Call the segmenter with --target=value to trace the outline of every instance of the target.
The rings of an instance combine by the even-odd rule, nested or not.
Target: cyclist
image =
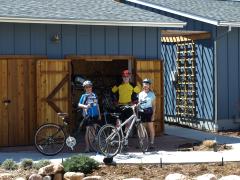
[[[98,99],[95,93],[93,93],[92,88],[93,85],[91,81],[87,80],[83,82],[83,85],[85,92],[86,93],[82,94],[81,98],[80,98],[78,106],[83,109],[83,117],[86,118],[86,127],[85,140],[86,146],[85,151],[86,153],[90,152],[89,144],[87,135],[89,130],[89,126],[96,124],[98,120],[101,120],[100,110],[99,108]]]
[[[150,133],[150,144],[149,149],[154,149],[154,144],[155,132],[153,123],[155,116],[156,103],[155,101],[156,97],[154,93],[150,88],[151,82],[151,80],[146,78],[142,81],[143,89],[139,94],[139,102],[145,102],[142,104],[140,104],[140,106],[143,111],[140,111],[139,114],[140,117],[142,122],[147,124],[148,129]]]
[[[122,74],[122,83],[118,86],[115,85],[112,89],[113,94],[118,92],[119,99],[118,100],[118,104],[119,106],[130,105],[132,102],[132,98],[134,94],[138,94],[140,92],[140,88],[137,86],[133,87],[130,83],[131,73],[128,71],[130,70],[123,70],[121,76]],[[133,114],[132,109],[126,109],[126,110],[122,112],[120,118],[122,121],[122,122],[128,118]],[[130,125],[130,123],[129,122],[126,126],[125,131],[127,130]],[[127,144],[126,145],[127,147]]]

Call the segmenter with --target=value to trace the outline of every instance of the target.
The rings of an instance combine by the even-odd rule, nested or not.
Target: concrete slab
[[[113,158],[116,163],[133,164],[159,164],[162,162],[163,164],[174,163],[196,163],[217,162],[221,163],[223,159],[223,161],[240,161],[240,138],[236,138],[232,137],[216,135],[217,134],[209,133],[180,127],[165,125],[165,131],[166,135],[156,138],[156,151],[152,152],[148,152],[144,154],[134,147],[136,144],[136,139],[132,138],[129,142],[130,147],[130,152],[125,154],[120,154]],[[6,159],[12,159],[19,163],[23,158],[29,158],[38,161],[42,159],[48,159],[54,162],[61,162],[67,158],[77,154],[82,153],[84,145],[85,144],[81,144],[74,152],[66,151],[55,156],[45,156],[37,152],[34,147],[23,147],[1,148],[0,151],[0,162],[2,162]],[[229,144],[235,147],[231,150],[217,152],[209,151],[193,151],[183,152],[177,151],[177,147],[182,144],[187,143],[193,143],[198,141],[202,141],[206,139],[216,139],[218,143]],[[95,159],[102,164],[104,156],[94,153],[89,153],[87,154],[83,154]]]

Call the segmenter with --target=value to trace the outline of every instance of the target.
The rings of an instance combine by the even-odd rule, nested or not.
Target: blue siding
[[[6,23],[0,23],[0,53],[3,54],[14,54],[14,24]]]
[[[91,53],[91,26],[77,26],[77,39],[76,37],[77,45],[77,54],[80,55],[90,55]]]
[[[31,38],[30,36],[31,42],[31,54],[40,55],[46,55],[47,53],[46,40],[47,42],[46,35],[46,25],[42,24],[31,24]]]
[[[3,55],[9,54],[16,55],[22,54],[27,55],[45,55],[49,58],[63,58],[67,55],[127,55],[134,56],[137,58],[147,58],[156,59],[161,58],[159,54],[161,47],[159,28],[129,27],[98,26],[70,25],[55,25],[33,24],[0,23],[0,54]],[[52,41],[52,37],[58,33],[60,40],[58,43]]]
[[[147,28],[146,31],[146,58],[150,59],[152,58],[156,58],[158,55],[158,29],[154,28]]]
[[[15,24],[14,33],[15,40],[14,43],[15,54],[30,54],[30,25],[28,24]]]
[[[118,28],[116,27],[106,27],[106,54],[113,55],[114,55],[118,54],[119,48],[119,39]]]
[[[76,26],[70,25],[68,26],[62,26],[62,48],[61,52],[63,53],[62,56],[62,57],[66,57],[64,56],[71,54],[76,54],[77,43],[76,42]]]
[[[119,27],[119,54],[126,55],[132,54],[132,48],[133,44],[132,39],[133,37],[132,32],[133,34],[132,29],[131,27]]]
[[[105,53],[106,46],[105,35],[105,31],[104,26],[92,26],[92,30],[91,47],[92,45],[91,50],[92,48],[91,54],[94,55],[104,55]]]
[[[146,47],[145,45],[146,41],[146,37],[145,28],[141,27],[133,27],[133,56],[139,57],[144,59],[146,56]]]
[[[62,58],[62,54],[64,53],[61,52],[62,48],[62,29],[61,25],[47,25],[47,30],[46,35],[47,41],[46,39],[47,43],[47,56],[50,58]],[[53,36],[55,35],[57,34],[59,35],[61,40],[60,42],[56,43],[52,41],[51,41]]]

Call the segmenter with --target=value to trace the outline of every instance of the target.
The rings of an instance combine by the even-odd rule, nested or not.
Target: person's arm
[[[116,85],[112,88],[112,92],[115,93],[118,91],[118,87]]]
[[[154,121],[155,117],[156,107],[156,98],[154,98],[154,100],[152,102],[152,106],[153,112],[152,116],[151,121]]]
[[[133,89],[134,92],[138,94],[138,92],[139,94],[141,90],[139,86],[135,86]]]
[[[83,102],[84,102],[86,97],[83,96],[85,95],[82,95],[79,101],[78,106],[83,109],[88,109],[89,107],[89,105],[84,105]]]

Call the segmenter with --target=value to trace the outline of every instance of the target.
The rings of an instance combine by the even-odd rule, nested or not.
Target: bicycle
[[[58,113],[58,115],[63,121],[63,125],[56,124],[54,123],[50,123],[44,124],[38,128],[35,134],[35,141],[34,141],[36,149],[41,153],[48,156],[52,156],[57,154],[61,152],[65,146],[65,143],[72,150],[74,150],[74,146],[76,146],[77,142],[75,137],[71,136],[69,132],[68,123],[70,119],[67,113]],[[87,134],[90,147],[91,148],[95,151],[98,151],[98,141],[97,143],[96,138],[99,128],[100,130],[100,125],[96,124],[97,125],[90,126],[88,131]],[[83,120],[84,122],[88,119],[84,118]]]
[[[133,114],[127,119],[122,123],[120,119],[119,120],[120,113],[113,113],[111,114],[117,118],[117,127],[114,126],[109,124],[104,125],[99,131],[98,136],[98,143],[100,152],[104,155],[108,157],[113,157],[117,155],[121,150],[122,152],[122,147],[127,144],[128,144],[128,139],[129,135],[132,131],[133,125],[136,125],[137,133],[139,141],[139,145],[143,153],[145,153],[148,149],[148,135],[146,129],[141,122],[137,115],[137,111],[140,109],[139,105],[134,105],[130,106],[128,105],[123,107],[125,108],[123,109],[130,108],[133,110]],[[125,136],[122,128],[129,122],[131,122],[130,126],[129,127],[126,132]]]

